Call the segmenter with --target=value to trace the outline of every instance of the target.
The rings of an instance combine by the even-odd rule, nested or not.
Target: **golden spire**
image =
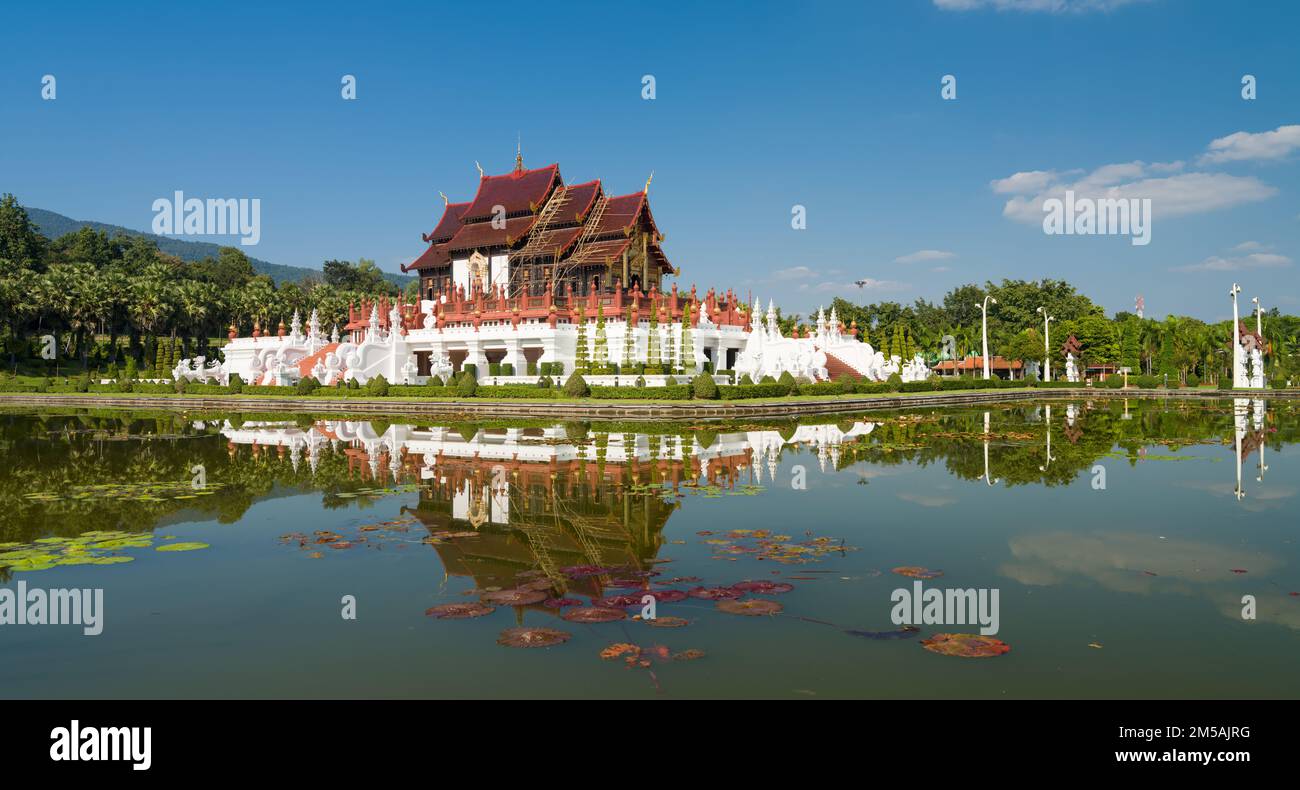
[[[449,205],[449,198],[441,191],[439,191],[439,195],[444,201],[444,206]]]
[[[479,173],[481,179],[485,176],[484,171],[479,162],[476,159],[475,165]]]
[[[515,168],[516,172],[523,172],[523,163],[521,143],[521,135],[517,135],[517,151]]]
[[[648,196],[648,190],[654,175],[653,169],[651,173],[647,179],[643,188],[643,194]]]

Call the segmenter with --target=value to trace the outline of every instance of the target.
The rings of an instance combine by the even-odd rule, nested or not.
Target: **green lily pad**
[[[198,542],[180,542],[159,546],[156,550],[162,552],[172,552],[196,550],[210,548],[209,544]]]

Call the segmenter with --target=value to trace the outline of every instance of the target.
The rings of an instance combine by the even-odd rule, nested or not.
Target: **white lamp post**
[[[1242,289],[1235,282],[1230,290],[1233,306],[1232,346],[1233,360],[1233,387],[1245,387],[1245,382],[1241,380],[1241,372],[1243,368],[1241,357],[1241,338],[1239,328],[1239,317],[1237,295]]]
[[[1047,382],[1051,381],[1050,374],[1050,321],[1054,320],[1054,317],[1048,315],[1044,307],[1040,306],[1036,311],[1044,316],[1044,324],[1045,328],[1044,337],[1045,341],[1044,376],[1043,381]]]
[[[987,308],[989,303],[997,304],[997,300],[990,295],[985,297],[982,303],[978,305],[981,309],[982,313],[982,332],[983,354],[983,371],[985,380],[990,379],[990,363],[987,336]]]

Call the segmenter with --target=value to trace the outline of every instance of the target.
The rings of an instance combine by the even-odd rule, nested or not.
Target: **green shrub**
[[[374,397],[384,397],[388,395],[389,389],[389,383],[383,375],[377,375],[368,380],[365,386],[367,394]]]
[[[752,386],[754,383],[749,375],[745,373],[737,383],[737,386]]]
[[[1040,380],[1036,374],[1029,374],[1024,377],[1023,382],[1024,386],[1033,387],[1037,386]]]
[[[772,384],[777,383],[776,379],[769,375],[764,375],[758,384]]]
[[[514,376],[514,367],[513,363],[501,363],[501,375],[506,376]]]
[[[785,387],[787,394],[793,393],[796,390],[798,383],[790,371],[784,371],[781,375],[777,382]]]
[[[1119,374],[1113,374],[1108,376],[1102,384],[1109,389],[1124,389],[1124,377]]]
[[[540,389],[549,389],[553,387],[553,382],[549,376],[541,376],[537,382],[536,387]]]
[[[887,378],[886,382],[891,392],[896,392],[900,391],[903,383],[901,376],[898,372],[894,372]]]
[[[691,396],[691,388],[686,385],[674,385],[676,386],[650,387],[640,389],[623,386],[591,386],[591,398],[613,400],[628,399],[651,400],[689,400]]]
[[[709,400],[718,399],[720,395],[719,389],[712,376],[707,373],[703,373],[696,376],[692,382],[692,394],[695,399],[704,399]]]
[[[778,384],[773,381],[765,384],[742,384],[731,386],[719,387],[721,400],[734,400],[754,398],[776,398],[786,396],[788,392],[787,388],[783,385]]]
[[[563,374],[564,370],[564,362],[552,362],[552,375],[557,376],[557,377]]]
[[[464,364],[462,367],[462,375],[468,375],[473,377],[477,382],[478,376],[477,364]]]
[[[1199,387],[1201,383],[1200,377],[1193,373],[1189,373],[1186,378],[1186,385],[1189,387]]]
[[[124,376],[127,381],[133,381],[139,377],[138,368],[135,358],[129,358],[125,367]],[[126,392],[130,390],[122,390]]]
[[[353,390],[359,390],[361,386],[357,379],[353,378],[347,381],[346,385],[346,389]]]
[[[836,395],[844,393],[843,385],[837,382],[830,381],[828,382],[807,382],[799,385],[797,390],[800,395]]]
[[[1157,387],[1158,381],[1155,376],[1143,374],[1135,377],[1134,381],[1137,387],[1145,389],[1153,389]]]
[[[638,388],[646,388],[646,381],[644,376],[638,376],[634,382],[634,386]]]
[[[496,377],[501,375],[501,364],[497,362],[490,362],[488,366],[489,368],[489,376]]]
[[[467,398],[475,397],[478,389],[478,385],[474,375],[466,374],[460,377],[456,384],[456,393],[458,397]]]
[[[88,392],[91,384],[91,377],[89,372],[85,372],[76,379],[74,386],[77,393],[84,393]]]
[[[295,392],[299,395],[309,395],[320,387],[318,380],[311,376],[307,376],[299,379],[295,385]]]
[[[425,386],[430,387],[442,388],[442,387],[446,386],[446,382],[440,377],[435,375],[431,375],[426,382]]]
[[[1229,390],[1233,389],[1233,383],[1230,376],[1221,376],[1217,383],[1217,389],[1222,390]]]
[[[228,384],[226,388],[229,393],[234,394],[238,394],[242,391],[243,385],[242,377],[236,373],[231,373],[228,378]]]
[[[579,373],[575,372],[569,377],[564,386],[564,392],[566,396],[576,398],[585,398],[591,396],[591,391],[585,380]],[[555,364],[562,367],[562,363]]]

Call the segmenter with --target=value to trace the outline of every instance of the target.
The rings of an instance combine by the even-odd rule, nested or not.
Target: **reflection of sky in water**
[[[1065,697],[1298,696],[1290,658],[1300,643],[1300,558],[1294,538],[1300,466],[1288,461],[1300,424],[1286,401],[1236,415],[1230,404],[1104,402],[1051,406],[1051,462],[1047,461],[1047,409],[1018,405],[985,410],[878,414],[821,425],[661,426],[644,433],[627,424],[606,435],[598,424],[510,428],[295,421],[162,429],[136,424],[131,438],[96,456],[97,434],[33,439],[27,418],[8,417],[9,468],[0,474],[3,504],[41,484],[37,464],[114,469],[151,452],[155,479],[186,479],[190,463],[202,458],[212,481],[230,483],[206,510],[164,504],[122,525],[210,543],[212,549],[171,556],[140,552],[132,564],[101,568],[67,567],[20,575],[29,585],[105,587],[105,634],[88,639],[72,628],[0,627],[0,684],[20,696],[666,696]],[[753,618],[724,615],[702,599],[660,605],[659,614],[693,619],[686,629],[655,629],[631,621],[593,626],[568,623],[541,606],[471,620],[438,622],[422,614],[430,605],[477,600],[467,589],[510,585],[513,572],[537,565],[540,538],[558,568],[594,553],[608,563],[660,560],[661,577],[698,576],[708,585],[802,576],[780,600],[788,616]],[[930,655],[913,640],[875,641],[854,638],[835,628],[889,630],[890,591],[911,583],[888,570],[904,564],[945,570],[931,585],[1001,589],[1001,633],[1013,652],[988,661]],[[802,567],[719,553],[698,533],[764,528],[803,539],[806,532],[846,540],[855,550]],[[705,650],[702,661],[655,666],[655,677],[597,657],[603,646],[621,641]],[[284,534],[327,530],[353,537],[362,526],[400,518],[417,519],[413,532],[344,551],[280,542]],[[495,645],[500,630],[519,624],[559,627],[574,634],[568,644],[545,650],[512,650]],[[7,506],[6,541],[19,517],[70,533],[105,527],[106,512],[39,522],[60,504]],[[639,493],[651,482],[684,483],[700,473],[718,483],[663,500]],[[350,499],[333,494],[393,484],[392,473],[424,488]],[[473,529],[472,518],[484,537],[430,546],[419,539],[432,533]],[[357,595],[358,620],[341,621],[339,598]],[[1258,597],[1258,621],[1240,619],[1244,594]],[[807,490],[791,489],[799,465],[806,469]],[[1105,490],[1092,488],[1097,463],[1105,467]],[[593,591],[576,582],[569,592],[585,599]],[[1238,499],[1238,440],[1245,449]],[[1261,439],[1267,468],[1258,480]],[[59,454],[59,441],[83,454]]]

